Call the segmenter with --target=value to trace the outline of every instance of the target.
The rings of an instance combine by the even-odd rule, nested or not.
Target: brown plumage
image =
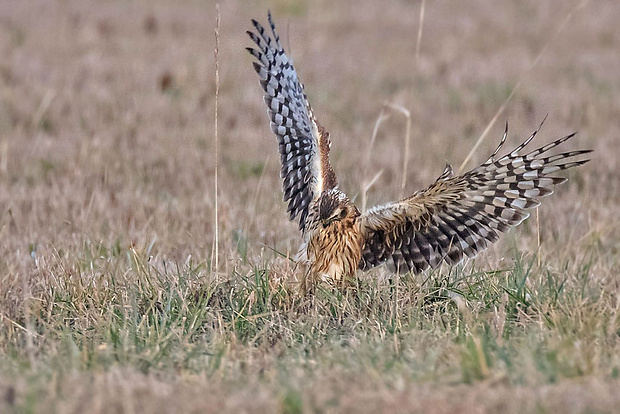
[[[548,156],[548,151],[573,137],[569,135],[525,154],[520,153],[535,138],[537,131],[507,155],[496,158],[507,138],[507,128],[496,150],[485,163],[459,176],[453,176],[452,169],[448,164],[438,179],[427,188],[404,199],[375,207],[362,214],[343,192],[338,189],[336,176],[329,162],[330,135],[316,121],[291,60],[283,50],[269,13],[271,35],[256,21],[252,20],[257,33],[247,32],[259,49],[247,48],[257,60],[253,66],[259,75],[273,131],[278,139],[281,158],[284,198],[287,202],[291,220],[298,218],[303,237],[303,243],[296,258],[305,268],[310,281],[340,282],[350,280],[358,268],[364,270],[386,263],[396,272],[420,272],[444,263],[456,264],[466,256],[473,257],[499,238],[499,234],[520,223],[530,215],[526,210],[540,205],[539,198],[552,194],[554,186],[567,180],[552,173],[584,164],[588,159],[574,160],[578,156],[591,152],[583,149]]]

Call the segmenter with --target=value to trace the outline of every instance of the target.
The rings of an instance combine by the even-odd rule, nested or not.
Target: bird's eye
[[[344,219],[346,217],[347,213],[348,212],[344,209],[340,211],[339,217],[340,219]]]

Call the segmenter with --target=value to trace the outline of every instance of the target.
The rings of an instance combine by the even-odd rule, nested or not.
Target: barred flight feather
[[[299,229],[305,232],[306,220],[310,204],[317,199],[324,190],[336,187],[337,182],[328,160],[329,146],[329,134],[318,124],[313,114],[292,62],[286,54],[279,41],[279,37],[269,13],[268,18],[271,30],[271,36],[257,20],[252,20],[256,33],[250,31],[246,32],[259,49],[246,48],[258,60],[252,64],[260,79],[260,83],[265,93],[264,100],[268,108],[271,130],[278,138],[281,161],[281,176],[283,180],[284,199],[288,202],[288,211],[292,220],[299,216]]]
[[[526,210],[540,205],[540,198],[552,194],[555,186],[567,180],[563,177],[549,176],[556,172],[584,164],[587,160],[571,161],[575,157],[589,153],[589,150],[571,151],[546,157],[546,152],[573,137],[571,134],[523,155],[519,153],[533,140],[540,128],[510,153],[498,159],[494,159],[506,141],[507,129],[495,152],[480,166],[460,176],[445,178],[445,173],[433,184],[425,190],[403,200],[373,208],[361,217],[361,227],[367,238],[360,265],[363,270],[387,262],[394,269],[417,272],[436,267],[443,261],[449,264],[459,263],[465,256],[473,257],[499,238],[499,234],[520,223],[530,215]]]

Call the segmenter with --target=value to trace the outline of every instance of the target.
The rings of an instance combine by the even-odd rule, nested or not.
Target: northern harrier
[[[330,136],[314,116],[291,60],[282,47],[269,13],[270,34],[258,21],[251,20],[257,32],[247,32],[258,48],[246,48],[258,61],[253,63],[265,93],[264,100],[268,107],[271,129],[278,138],[284,194],[291,220],[298,218],[304,240],[297,257],[307,268],[306,276],[312,282],[319,280],[341,282],[353,278],[357,269],[366,270],[386,262],[396,271],[412,271],[418,273],[446,262],[451,265],[459,262],[466,256],[471,258],[498,239],[498,234],[520,223],[530,215],[525,210],[538,206],[540,197],[552,194],[555,186],[567,178],[552,176],[555,172],[581,165],[588,161],[573,158],[591,151],[584,150],[548,155],[548,151],[570,139],[574,133],[525,154],[520,153],[534,138],[538,130],[507,155],[495,158],[506,139],[507,129],[494,153],[482,165],[455,177],[449,164],[437,180],[425,189],[399,201],[383,204],[362,213],[338,187],[336,176],[329,162]]]

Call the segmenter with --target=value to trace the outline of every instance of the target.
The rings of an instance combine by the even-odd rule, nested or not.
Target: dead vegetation
[[[592,0],[556,35],[562,20],[581,3],[575,2],[426,3],[422,41],[416,54],[421,2],[224,2],[220,6],[218,121],[218,245],[215,249],[214,216],[215,2],[0,2],[0,261],[0,412],[341,412],[613,412],[618,405],[619,347],[619,205],[620,103],[619,10],[614,1]],[[579,130],[572,147],[594,149],[593,162],[569,175],[569,180],[540,207],[540,229],[533,217],[476,260],[458,268],[396,279],[381,269],[361,279],[356,289],[344,292],[321,288],[314,298],[298,298],[285,282],[294,270],[286,258],[300,243],[295,224],[287,222],[280,187],[276,143],[269,131],[260,91],[244,47],[250,17],[264,18],[269,7],[291,52],[316,114],[332,135],[332,161],[344,189],[370,205],[397,197],[404,182],[408,192],[424,187],[439,174],[447,160],[458,167],[516,85],[520,84],[499,120],[511,122],[511,143],[520,142],[549,113],[539,143]],[[485,160],[503,131],[498,124],[473,155],[472,164]],[[383,120],[368,151],[376,120],[386,102],[401,111]],[[410,127],[407,176],[403,176],[403,142]],[[549,47],[534,68],[528,70],[546,43]],[[212,256],[220,250],[217,274]]]

